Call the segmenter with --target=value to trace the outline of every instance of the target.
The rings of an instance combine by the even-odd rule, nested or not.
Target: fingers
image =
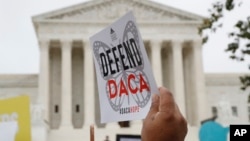
[[[175,110],[175,102],[173,97],[171,93],[168,89],[164,87],[161,87],[159,88],[160,96],[156,94],[155,93],[152,97],[152,102],[150,110],[148,114],[149,117],[150,115],[150,117],[160,111],[163,112],[169,112],[171,110]]]
[[[172,94],[168,89],[164,87],[160,87],[159,89],[160,95],[160,102],[159,111],[164,112],[168,112],[170,110],[174,110],[175,106],[175,102]]]
[[[159,107],[160,101],[159,95],[155,94],[152,96],[152,101],[150,110],[148,114],[148,115],[152,115],[158,112],[159,111]]]

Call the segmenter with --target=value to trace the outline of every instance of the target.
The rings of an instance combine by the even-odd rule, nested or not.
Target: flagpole
[[[93,123],[90,127],[90,141],[94,141],[94,126]]]

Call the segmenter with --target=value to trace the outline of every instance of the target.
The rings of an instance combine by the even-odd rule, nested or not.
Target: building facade
[[[115,141],[115,134],[140,134],[142,120],[123,123],[116,123],[100,124],[100,113],[95,72],[89,37],[93,35],[101,30],[129,11],[133,11],[146,48],[149,59],[152,65],[153,71],[157,84],[167,86],[173,93],[177,103],[181,111],[186,118],[189,124],[189,132],[186,140],[194,141],[198,139],[198,133],[200,122],[212,116],[212,114],[229,113],[224,126],[231,122],[249,122],[249,113],[245,95],[237,101],[233,101],[237,94],[242,92],[238,90],[240,84],[236,81],[237,75],[210,74],[204,75],[202,61],[202,49],[201,38],[198,34],[198,26],[202,23],[203,17],[167,6],[156,3],[146,0],[93,0],[81,4],[35,16],[32,18],[33,22],[39,44],[40,52],[40,73],[37,75],[23,75],[1,76],[0,81],[0,97],[13,96],[24,93],[30,95],[32,108],[32,135],[33,141],[62,141],[73,140],[77,141],[89,139],[89,126],[95,123],[96,131],[96,140],[104,140],[108,135],[111,141]],[[224,121],[223,116],[219,116],[219,121]],[[3,81],[7,77],[10,83]],[[243,106],[246,110],[241,110]]]

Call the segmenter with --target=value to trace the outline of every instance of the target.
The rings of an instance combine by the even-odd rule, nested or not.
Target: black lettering
[[[115,46],[114,48],[113,46],[112,51],[114,55],[114,58],[117,70],[117,72],[121,71],[119,69],[118,63],[119,59],[116,55],[115,51],[117,50]]]
[[[110,57],[109,54],[111,53],[110,49],[106,51],[107,56],[109,64],[109,69],[110,67],[111,74],[115,74],[116,72],[116,71],[112,69],[112,65],[113,61]]]
[[[129,59],[130,68],[132,68],[136,66],[135,61],[133,57],[133,55],[129,47],[129,45],[128,41],[124,42],[123,41],[123,45],[125,49],[127,55],[128,61]],[[131,63],[131,61],[133,63],[133,67]]]
[[[139,51],[135,42],[135,40],[133,38],[130,39],[130,43],[133,50],[135,54],[134,54],[136,59],[139,67],[139,65],[142,65],[142,60]],[[135,50],[136,50],[136,51]],[[137,53],[136,53],[137,52]],[[136,55],[137,54],[137,55]]]
[[[122,45],[120,44],[119,43],[118,48],[120,56],[121,59],[120,59],[122,63],[123,67],[124,70],[126,70],[130,68],[125,64],[124,60],[125,58],[124,54],[122,54],[121,48],[122,50]]]
[[[100,56],[102,69],[103,71],[103,75],[104,77],[108,75],[108,71],[106,58],[104,53],[101,53]]]

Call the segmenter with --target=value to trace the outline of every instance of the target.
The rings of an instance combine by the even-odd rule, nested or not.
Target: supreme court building
[[[218,121],[227,126],[231,123],[249,123],[249,117],[250,109],[246,99],[246,94],[239,96],[239,93],[246,93],[239,90],[240,84],[237,78],[240,74],[204,74],[203,70],[202,51],[202,45],[201,38],[198,34],[198,28],[204,17],[147,0],[91,0],[91,1],[46,13],[32,17],[34,27],[39,44],[40,54],[40,73],[37,75],[0,75],[0,97],[10,97],[25,93],[31,97],[32,133],[32,137],[33,141],[67,141],[71,140],[78,141],[89,140],[89,125],[95,124],[95,133],[96,141],[102,141],[108,136],[111,141],[115,141],[116,134],[125,134],[140,135],[142,120],[117,123],[100,124],[100,111],[96,78],[89,38],[122,16],[129,11],[133,11],[146,48],[147,53],[152,66],[153,72],[158,86],[167,86],[173,93],[176,101],[182,113],[187,119],[189,126],[189,130],[186,141],[198,141],[198,131],[200,126],[200,122],[211,117],[214,113],[219,115]]]

